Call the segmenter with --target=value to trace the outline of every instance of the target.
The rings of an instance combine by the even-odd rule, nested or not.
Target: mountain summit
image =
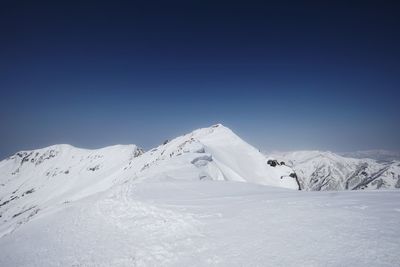
[[[331,153],[299,153],[284,162],[279,158],[268,159],[256,149],[241,139],[229,129],[219,124],[180,136],[146,152],[135,145],[119,145],[93,150],[76,148],[69,145],[58,145],[31,151],[22,151],[0,162],[0,266],[257,266],[261,265],[282,266],[322,266],[326,265],[339,266],[395,266],[400,261],[398,240],[399,210],[398,205],[400,196],[398,191],[356,192],[319,192],[318,194],[290,189],[298,189],[297,176],[302,179],[308,174],[302,171],[302,166],[319,167],[317,173],[334,175],[349,166]],[[302,184],[323,190],[336,185],[336,180],[313,175],[312,183],[301,179]],[[298,173],[293,173],[292,164]]]
[[[45,148],[29,151],[22,151],[0,162],[0,215],[3,221],[0,225],[0,236],[8,233],[22,224],[28,221],[42,211],[64,203],[81,199],[107,190],[115,185],[127,182],[139,183],[144,181],[197,180],[235,181],[256,183],[270,186],[299,189],[295,179],[289,175],[294,171],[287,166],[271,167],[263,155],[256,149],[241,139],[229,129],[220,124],[207,128],[199,129],[185,135],[176,138],[146,152],[134,145],[117,145],[94,150],[82,149],[67,145],[56,145]]]
[[[196,130],[190,133],[176,138],[145,153],[131,164],[135,176],[144,176],[147,178],[156,176],[160,178],[171,177],[175,179],[195,180],[200,179],[221,180],[249,182],[272,186],[283,187],[293,189],[297,189],[298,187],[295,181],[290,175],[293,171],[290,167],[282,166],[276,168],[269,166],[264,156],[256,149],[241,139],[229,129],[220,124]],[[132,175],[132,171],[128,174]]]

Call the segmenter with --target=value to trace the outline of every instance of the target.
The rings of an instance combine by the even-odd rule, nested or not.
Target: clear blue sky
[[[157,145],[168,138],[219,122],[229,127],[250,143],[264,150],[326,149],[336,151],[346,151],[377,148],[400,150],[400,15],[400,6],[393,1],[334,1],[329,5],[317,2],[277,1],[276,5],[263,1],[255,2],[183,1],[179,2],[163,1],[63,1],[35,2],[6,1],[0,7],[0,121],[0,158],[5,157],[19,150],[37,148],[58,143],[69,143],[78,147],[93,148],[120,143],[134,143],[147,149]]]

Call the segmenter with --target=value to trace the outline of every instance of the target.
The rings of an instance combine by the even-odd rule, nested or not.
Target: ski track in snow
[[[197,228],[199,223],[192,215],[174,211],[169,209],[161,208],[151,204],[133,199],[132,196],[131,186],[126,186],[110,197],[98,202],[96,206],[99,213],[107,222],[118,227],[123,232],[128,236],[132,234],[134,239],[143,239],[143,235],[148,237],[142,242],[144,243],[136,245],[134,258],[139,259],[137,264],[146,266],[160,262],[167,264],[171,264],[179,261],[179,253],[176,253],[178,247],[192,247],[196,246],[199,252],[201,243],[194,244],[194,239],[198,238],[200,234]]]

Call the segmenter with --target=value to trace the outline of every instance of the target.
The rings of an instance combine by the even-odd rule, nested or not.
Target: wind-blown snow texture
[[[84,150],[65,145],[59,145],[37,150],[21,152],[0,162],[0,266],[264,266],[366,266],[394,266],[400,262],[399,250],[400,196],[398,191],[352,192],[299,192],[290,167],[282,165],[271,167],[264,156],[224,126],[214,125],[177,138],[145,153],[135,145],[109,147],[97,150]]]
[[[315,191],[324,190],[349,190],[372,189],[391,189],[400,188],[400,161],[388,161],[383,162],[371,159],[365,159],[347,158],[331,152],[311,151],[295,151],[297,152],[277,153],[272,155],[268,155],[267,158],[274,158],[284,161],[289,166],[293,168],[299,179],[302,189]]]

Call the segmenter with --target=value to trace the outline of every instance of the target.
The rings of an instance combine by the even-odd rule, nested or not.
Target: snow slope
[[[313,151],[294,151],[296,152],[276,153],[268,155],[267,158],[275,158],[279,160],[285,161],[287,165],[293,168],[298,176],[302,189],[318,191],[321,190],[347,190],[370,189],[389,189],[400,188],[400,161],[382,162],[371,159],[365,159],[347,158],[331,152]]]
[[[398,266],[400,259],[400,234],[398,230],[400,223],[400,191],[372,191],[310,192],[287,190],[248,183],[207,181],[182,181],[176,180],[163,182],[145,181],[138,183],[129,182],[104,192],[45,211],[11,234],[0,238],[0,266]]]

